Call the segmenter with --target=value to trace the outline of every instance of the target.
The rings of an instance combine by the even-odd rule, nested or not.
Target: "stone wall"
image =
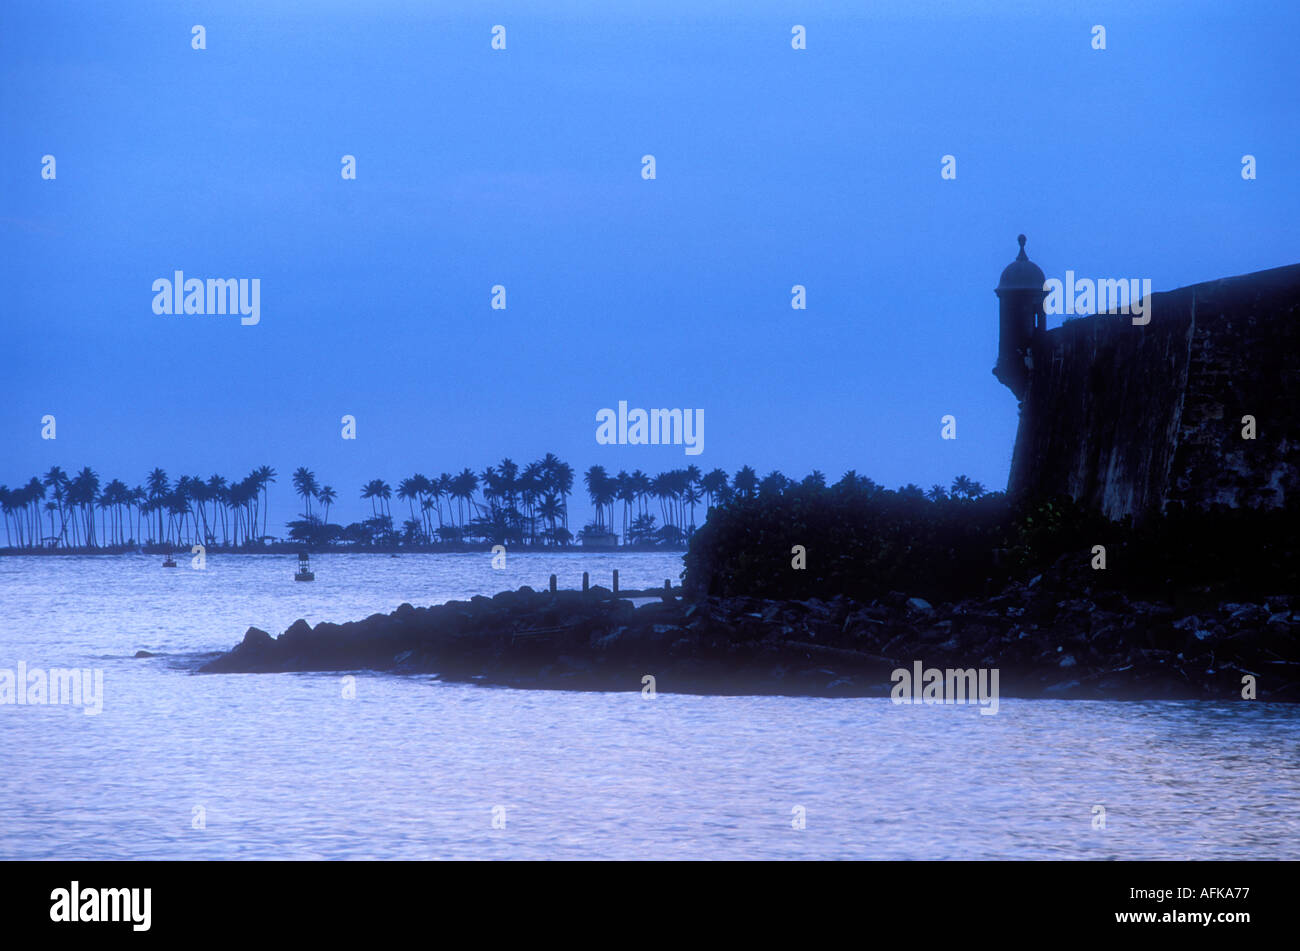
[[[1033,498],[1065,493],[1115,519],[1164,511],[1170,504],[1273,507],[1300,500],[1300,365],[1300,264],[1152,294],[1150,323],[1136,327],[1128,315],[1107,314],[1076,319],[1040,335],[1034,344],[1034,363],[1024,401],[1008,485],[1010,495]],[[1243,415],[1256,419],[1256,439],[1243,439]]]

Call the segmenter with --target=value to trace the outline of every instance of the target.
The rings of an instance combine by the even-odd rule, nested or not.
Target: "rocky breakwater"
[[[295,622],[277,638],[251,627],[240,645],[202,666],[201,673],[370,670],[435,675],[444,680],[532,688],[640,691],[648,674],[659,692],[836,696],[888,696],[898,668],[998,669],[1001,696],[1107,699],[1186,698],[1240,700],[1248,677],[1257,699],[1300,702],[1300,598],[1279,595],[1252,602],[1205,601],[1194,613],[1077,583],[1060,566],[1026,583],[1014,583],[993,596],[934,605],[900,591],[864,604],[843,598],[776,601],[750,598],[650,599],[639,605],[599,587],[587,592],[538,592],[528,588],[420,609],[405,603],[391,613],[344,624]]]

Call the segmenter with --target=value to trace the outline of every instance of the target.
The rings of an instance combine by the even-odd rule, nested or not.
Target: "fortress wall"
[[[1025,396],[1008,485],[1009,494],[1033,498],[1065,493],[1115,519],[1162,511],[1170,504],[1280,507],[1288,499],[1300,499],[1300,314],[1300,264],[1196,285],[1153,295],[1150,323],[1136,327],[1128,315],[1102,315],[1076,319],[1041,335],[1034,348],[1034,366]],[[1257,439],[1243,440],[1241,417],[1248,414],[1256,417]]]

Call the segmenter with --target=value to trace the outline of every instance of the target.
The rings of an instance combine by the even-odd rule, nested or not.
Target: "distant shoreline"
[[[457,553],[491,554],[494,546],[489,544],[454,544],[422,546],[307,548],[298,543],[280,543],[256,548],[209,546],[204,549],[205,556],[222,555],[296,555],[304,551],[313,556],[331,554],[364,554],[387,555]],[[49,556],[109,556],[136,555],[188,557],[193,554],[192,546],[173,548],[145,546],[25,549],[21,548],[0,548],[0,556],[44,557]],[[505,546],[509,554],[623,555],[656,553],[684,554],[687,549],[652,545],[584,548],[580,545],[567,546]]]

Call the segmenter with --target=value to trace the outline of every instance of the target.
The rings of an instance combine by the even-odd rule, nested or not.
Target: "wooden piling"
[[[549,585],[550,593],[554,594],[557,590],[557,576],[554,574],[550,574]]]
[[[619,573],[618,569],[613,569],[612,574],[612,592],[617,594],[619,590]]]
[[[583,592],[587,592],[589,589],[589,573],[584,570],[582,577],[582,588]]]

